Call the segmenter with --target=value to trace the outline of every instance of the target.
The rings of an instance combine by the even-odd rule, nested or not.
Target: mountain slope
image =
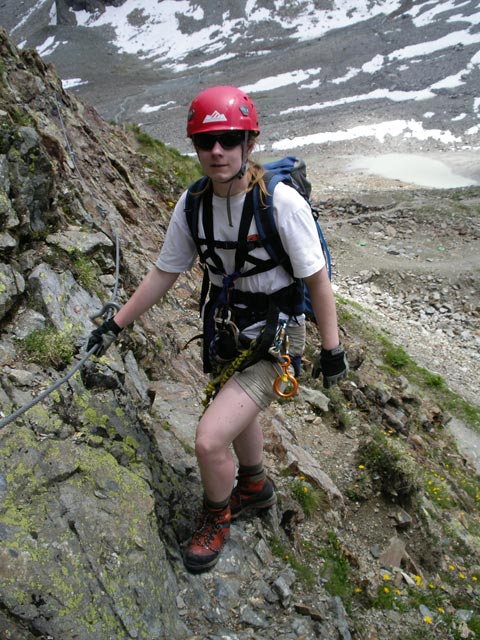
[[[20,8],[11,0],[7,0],[0,9],[0,23],[5,20],[16,40],[26,46],[36,46],[45,58],[55,63],[63,80],[79,95],[98,108],[107,120],[140,122],[147,131],[184,152],[191,148],[185,138],[185,113],[192,96],[208,84],[235,84],[249,89],[259,108],[266,154],[309,145],[336,149],[340,153],[350,153],[353,148],[367,150],[469,149],[479,148],[480,12],[476,1],[451,0],[440,3],[386,0],[359,3],[348,0],[315,3],[306,1],[285,3],[259,2],[218,4],[213,2],[163,2],[95,3],[96,12],[66,10],[71,25],[59,24],[59,15],[50,2],[28,2]]]
[[[318,334],[311,329],[300,394],[292,403],[276,402],[263,416],[268,470],[278,489],[278,507],[262,517],[238,521],[232,528],[232,538],[214,571],[197,577],[184,572],[182,557],[202,495],[192,444],[207,380],[202,373],[199,344],[184,345],[200,329],[196,305],[201,279],[197,268],[180,279],[165,301],[124,333],[105,358],[85,360],[80,370],[63,382],[66,372],[83,359],[85,339],[93,326],[91,318],[112,297],[121,303],[138,284],[161,244],[181,171],[194,174],[195,167],[157,142],[103,121],[96,111],[62,90],[58,75],[32,51],[19,52],[1,30],[0,127],[0,391],[0,636],[17,640],[153,640],[260,639],[264,640],[376,638],[446,640],[473,637],[479,633],[479,479],[448,433],[449,413],[478,425],[479,411],[454,394],[440,377],[416,366],[401,347],[391,344],[387,329],[376,328],[374,311],[347,299],[339,299],[341,326],[352,369],[348,381],[326,393],[309,374],[312,358],[319,348]],[[424,212],[426,193],[396,204],[392,193],[387,208],[350,201],[323,203],[340,225],[355,226],[358,217],[373,215],[377,225],[394,210],[406,223],[417,205]],[[462,237],[478,218],[478,195],[474,189],[442,194],[452,210],[452,225]],[[29,407],[53,382],[62,384],[40,402]],[[11,418],[17,408],[26,409],[19,418]]]

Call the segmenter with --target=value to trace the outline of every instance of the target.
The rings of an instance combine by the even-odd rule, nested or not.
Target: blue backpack
[[[275,187],[279,182],[284,182],[298,191],[310,206],[311,185],[307,178],[305,161],[294,156],[289,156],[263,165],[266,171],[264,179],[268,194],[263,205],[260,196],[260,191],[257,187],[253,191],[253,213],[259,236],[258,244],[250,246],[247,240],[238,243],[238,253],[244,257],[255,246],[263,246],[269,255],[271,260],[256,265],[241,275],[252,275],[272,268],[277,265],[282,265],[293,277],[293,271],[290,260],[282,244],[275,221],[273,210],[273,195]],[[188,224],[199,253],[200,261],[204,264],[208,256],[215,261],[214,247],[221,245],[212,238],[206,240],[198,238],[198,228],[199,206],[208,182],[208,178],[204,177],[190,186],[187,192],[185,211]],[[312,213],[324,255],[329,278],[331,279],[331,260],[328,246],[318,220],[318,211],[312,208]],[[303,283],[304,299],[304,312],[308,318],[314,319],[311,303],[305,283]],[[202,288],[201,307],[204,303],[208,290],[208,269],[204,269],[204,280]],[[223,248],[235,248],[225,246],[233,243],[222,243]],[[221,273],[221,264],[218,264],[218,272]],[[240,224],[248,229],[248,220],[245,225]]]
[[[258,201],[254,209],[260,213],[255,217],[257,227],[263,243],[264,248],[268,251],[269,255],[280,264],[293,276],[293,270],[288,257],[282,245],[275,221],[273,210],[273,195],[275,187],[279,182],[284,182],[295,189],[307,201],[310,206],[323,252],[329,279],[332,277],[330,252],[319,222],[319,212],[311,207],[310,199],[311,191],[311,184],[307,178],[305,161],[294,156],[288,156],[282,159],[272,162],[263,165],[267,173],[264,177],[268,193],[265,206],[263,208]],[[305,314],[309,319],[314,318],[311,302],[307,288],[304,283]]]

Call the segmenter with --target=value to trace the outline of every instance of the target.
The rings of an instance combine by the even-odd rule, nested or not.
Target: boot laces
[[[192,538],[192,543],[197,544],[209,545],[218,533],[222,534],[222,528],[218,520],[218,516],[217,515],[207,511],[202,511],[199,516],[196,525],[196,529]]]

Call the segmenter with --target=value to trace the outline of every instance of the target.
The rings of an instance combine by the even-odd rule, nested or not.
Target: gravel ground
[[[479,188],[452,190],[420,189],[410,184],[348,170],[348,162],[316,165],[306,155],[316,197],[328,203],[324,223],[335,263],[335,283],[340,294],[350,296],[370,308],[378,326],[387,326],[394,340],[405,347],[419,364],[441,375],[457,392],[474,404],[480,404],[480,386],[476,372],[480,364],[480,194]],[[473,156],[464,155],[464,170],[473,165]],[[459,157],[454,157],[461,171]]]
[[[399,180],[389,180],[373,175],[351,171],[347,157],[324,158],[322,164],[306,154],[315,199],[320,202],[322,224],[328,239],[334,264],[334,283],[337,293],[360,304],[367,309],[373,326],[388,335],[392,342],[403,347],[419,365],[441,376],[452,390],[474,405],[480,406],[480,385],[478,375],[480,359],[480,189],[476,187],[461,189],[422,189]],[[480,436],[452,418],[450,425],[464,454],[470,458],[480,473]],[[465,175],[474,163],[474,154],[450,155],[449,166]]]

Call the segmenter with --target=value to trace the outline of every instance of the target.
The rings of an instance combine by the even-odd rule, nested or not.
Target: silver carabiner
[[[95,314],[90,316],[90,318],[94,323],[97,318],[101,317],[107,320],[111,318],[114,313],[120,309],[120,305],[112,301],[106,303],[99,312]]]

